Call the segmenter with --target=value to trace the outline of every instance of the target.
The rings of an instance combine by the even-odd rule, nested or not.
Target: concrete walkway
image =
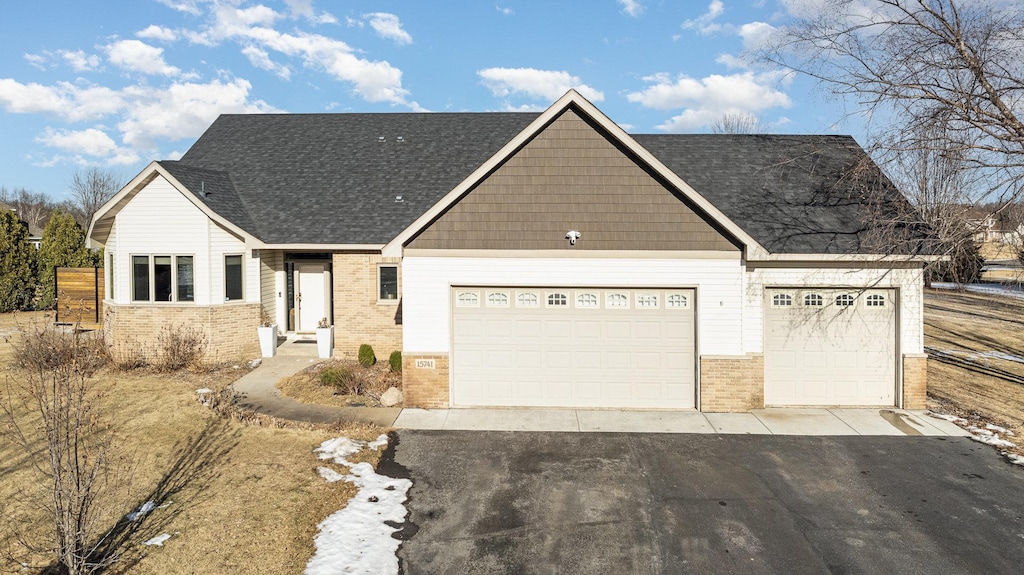
[[[315,340],[311,344],[304,340],[290,336],[289,341],[278,346],[278,355],[271,358],[264,358],[259,366],[232,384],[231,388],[240,395],[239,406],[282,419],[315,423],[335,423],[339,421],[369,423],[391,428],[402,408],[337,407],[306,404],[284,396],[277,390],[276,384],[280,379],[292,375],[317,362]]]
[[[608,432],[755,434],[776,435],[810,435],[967,436],[967,432],[950,422],[927,416],[924,412],[892,409],[819,409],[811,408],[789,409],[776,408],[756,410],[750,413],[703,413],[691,411],[650,411],[539,409],[470,409],[428,410],[407,408],[403,410],[394,423],[396,428],[431,430]]]
[[[893,409],[788,409],[776,408],[757,410],[750,413],[703,413],[691,411],[552,409],[441,409],[429,410],[409,408],[335,407],[306,404],[281,395],[275,385],[280,379],[294,374],[317,361],[315,341],[292,335],[279,346],[277,356],[263,359],[261,365],[232,384],[232,388],[241,395],[240,406],[283,419],[316,423],[359,422],[406,429],[437,430],[605,432],[754,434],[775,435],[814,435],[967,436],[967,432],[950,422],[927,416],[925,412]]]

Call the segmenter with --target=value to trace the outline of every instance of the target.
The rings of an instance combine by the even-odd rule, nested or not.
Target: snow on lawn
[[[963,285],[950,282],[932,282],[931,286],[933,289],[948,290],[958,290],[964,288],[967,292],[988,295],[995,295],[1024,299],[1024,292],[1019,288],[998,284],[992,284],[980,283]]]
[[[930,416],[952,422],[969,432],[971,439],[999,448],[1004,448],[1001,453],[1011,462],[1020,465],[1024,465],[1024,457],[1007,452],[1005,448],[1014,448],[1016,444],[1000,437],[1000,434],[1008,436],[1014,436],[1013,432],[1003,427],[988,423],[980,427],[966,419],[956,416],[932,412],[927,412]]]
[[[345,508],[332,514],[318,525],[319,531],[315,539],[316,552],[307,565],[304,572],[308,575],[352,574],[381,575],[397,575],[399,566],[396,554],[400,541],[391,536],[398,530],[384,522],[404,523],[407,512],[404,506],[411,483],[408,479],[396,479],[377,474],[369,463],[351,463],[346,459],[364,448],[377,449],[388,444],[387,436],[382,434],[374,441],[369,443],[341,437],[325,441],[314,451],[321,460],[330,460],[348,468],[349,474],[343,475],[327,467],[317,468],[320,475],[329,482],[343,480],[353,483],[359,490]]]

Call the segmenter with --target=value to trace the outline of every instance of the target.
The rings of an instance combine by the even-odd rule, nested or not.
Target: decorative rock
[[[382,394],[379,401],[382,406],[387,407],[391,407],[402,403],[404,399],[402,391],[395,387],[391,387]]]

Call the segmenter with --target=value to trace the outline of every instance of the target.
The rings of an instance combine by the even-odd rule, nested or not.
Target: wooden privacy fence
[[[55,273],[56,313],[55,321],[63,323],[88,324],[102,324],[102,303],[105,291],[103,268],[89,268],[57,268]]]

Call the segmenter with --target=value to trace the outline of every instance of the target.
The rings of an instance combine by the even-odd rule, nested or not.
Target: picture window
[[[398,266],[379,266],[379,300],[394,300],[398,299]]]

